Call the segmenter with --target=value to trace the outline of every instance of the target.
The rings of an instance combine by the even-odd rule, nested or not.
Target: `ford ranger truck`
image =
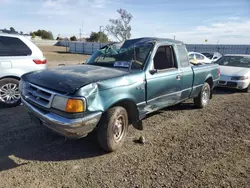
[[[84,64],[72,66],[64,66],[46,70],[35,71],[23,75],[20,82],[21,99],[28,112],[33,120],[66,137],[76,139],[83,137],[94,130],[96,130],[96,135],[100,145],[106,151],[111,152],[120,148],[123,144],[128,130],[128,126],[131,125],[137,129],[143,130],[142,120],[148,114],[156,111],[160,109],[180,103],[188,99],[192,98],[197,107],[202,108],[208,105],[211,98],[213,89],[217,84],[220,74],[219,65],[211,64],[191,65],[188,58],[188,54],[184,43],[175,40],[156,38],[139,38],[127,40],[121,45],[109,44],[96,51]]]

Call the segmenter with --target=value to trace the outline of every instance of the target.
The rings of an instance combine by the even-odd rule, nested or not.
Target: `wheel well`
[[[4,76],[6,77],[1,77],[0,80],[7,78],[12,78],[20,81],[20,77],[14,76]]]
[[[122,106],[121,107],[125,108],[128,114],[129,124],[132,124],[138,120],[139,116],[138,110],[136,105],[132,100],[126,99],[121,101],[120,101],[117,103],[116,103],[110,107],[118,106]]]
[[[209,85],[211,90],[210,91],[210,99],[212,99],[213,83],[213,81],[212,77],[208,77],[210,78],[206,79],[205,83],[206,81]]]

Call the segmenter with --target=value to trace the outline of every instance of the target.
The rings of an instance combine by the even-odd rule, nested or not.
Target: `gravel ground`
[[[22,187],[26,188],[41,187],[45,188],[56,187],[92,187],[96,188],[101,187],[215,187],[250,187],[250,94],[226,89],[217,91],[209,105],[204,109],[195,109],[191,101],[162,110],[147,117],[143,122],[145,131],[138,131],[130,127],[127,139],[123,148],[117,152],[106,154],[99,148],[94,133],[80,140],[67,140],[48,131],[42,127],[31,123],[29,118],[22,106],[8,109],[0,108],[0,187]],[[141,136],[145,136],[146,144],[141,144],[134,142]]]

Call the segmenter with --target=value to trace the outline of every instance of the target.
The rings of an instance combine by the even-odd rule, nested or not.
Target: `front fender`
[[[95,90],[97,91],[87,98],[87,100],[88,104],[87,104],[89,112],[90,111],[100,111],[104,112],[112,106],[122,101],[127,100],[131,101],[135,104],[136,104],[138,99],[135,98],[135,95],[125,90],[130,90],[125,88],[128,88],[126,87],[120,88],[119,86],[119,88],[115,88],[101,91]]]
[[[133,102],[135,105],[137,104],[145,101],[145,90],[139,89],[137,88],[141,88],[142,84],[146,84],[142,81],[138,81],[130,85],[121,86],[108,89],[102,89],[103,87],[101,83],[96,83],[90,84],[82,88],[81,89],[76,95],[79,96],[83,96],[86,98],[87,104],[87,110],[90,111],[100,111],[104,112],[108,109],[115,104],[120,102],[124,100],[128,100]]]

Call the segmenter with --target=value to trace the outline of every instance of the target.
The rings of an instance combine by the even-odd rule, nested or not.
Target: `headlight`
[[[235,76],[230,79],[232,80],[245,80],[249,78],[246,76]]]
[[[72,113],[84,112],[86,109],[86,103],[84,99],[74,98],[68,98],[61,96],[56,95],[53,100],[52,105],[53,108],[63,111],[67,112]]]

